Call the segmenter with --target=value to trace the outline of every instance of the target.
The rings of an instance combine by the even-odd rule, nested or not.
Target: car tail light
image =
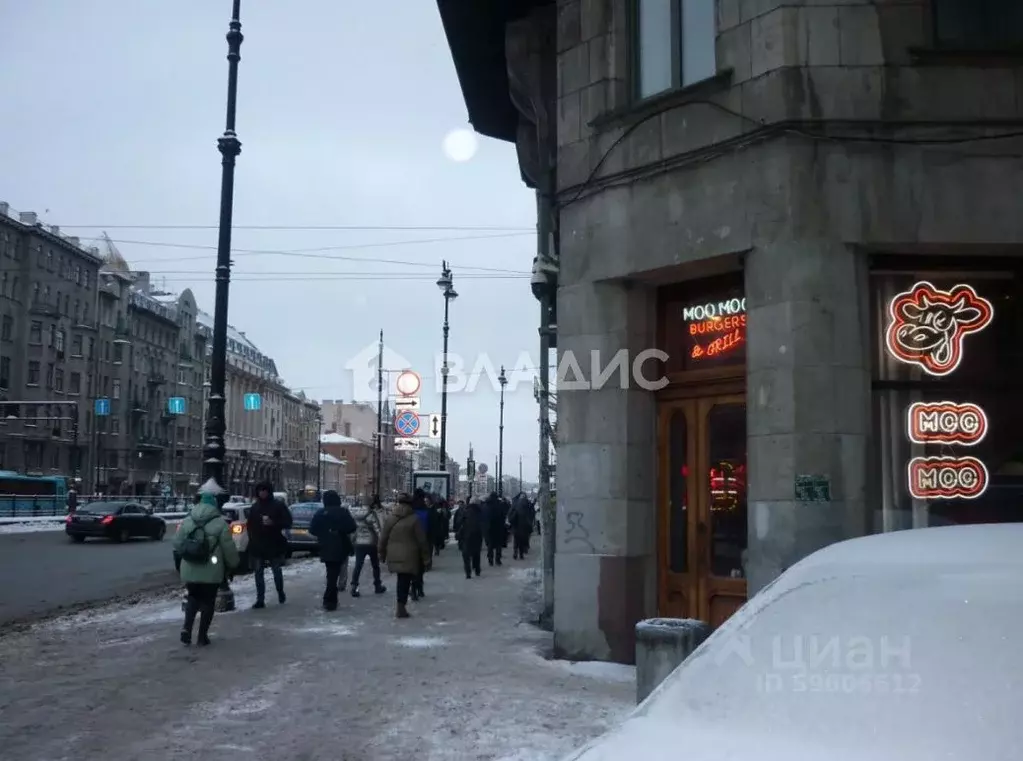
[[[108,516],[104,516],[101,520],[102,525],[108,525],[113,522],[114,518],[112,515],[106,515]]]
[[[231,525],[231,530],[232,534],[241,534],[243,531],[243,525],[239,523]]]

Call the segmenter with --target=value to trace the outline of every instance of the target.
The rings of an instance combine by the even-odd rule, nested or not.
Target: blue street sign
[[[244,409],[247,411],[259,411],[261,408],[261,396],[257,393],[246,393],[244,396]]]
[[[412,411],[404,411],[395,416],[395,429],[398,434],[405,437],[410,437],[414,436],[418,433],[420,425],[419,415]]]
[[[168,412],[173,415],[181,415],[186,413],[186,401],[184,397],[170,397],[168,400]]]
[[[98,416],[109,416],[110,412],[110,398],[97,398],[94,403],[94,413]]]

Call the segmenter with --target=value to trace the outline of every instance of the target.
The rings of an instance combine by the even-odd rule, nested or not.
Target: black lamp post
[[[505,387],[508,383],[504,367],[502,364],[498,380],[500,387],[500,407],[499,430],[499,445],[497,475],[497,488],[498,496],[503,496],[503,435],[504,397]]]
[[[204,490],[216,492],[220,500],[226,500],[227,492],[224,481],[226,423],[225,419],[226,361],[234,183],[235,162],[242,149],[235,130],[238,72],[240,49],[243,39],[240,20],[240,0],[233,0],[232,16],[227,34],[229,71],[225,131],[218,141],[218,149],[222,155],[222,179],[217,260],[215,279],[216,283],[210,388],[204,447]],[[217,607],[223,611],[235,609],[234,597],[226,578],[218,592]]]
[[[473,449],[470,442],[469,452],[467,460],[468,499],[467,501],[471,502],[473,495],[473,488],[476,472],[476,463],[473,454]]]
[[[446,464],[446,433],[447,411],[447,390],[449,369],[447,364],[449,331],[449,305],[458,295],[453,286],[453,275],[445,260],[442,264],[442,273],[436,284],[441,290],[444,300],[443,345],[443,355],[441,372],[442,378],[442,395],[440,437],[440,469],[447,471]]]

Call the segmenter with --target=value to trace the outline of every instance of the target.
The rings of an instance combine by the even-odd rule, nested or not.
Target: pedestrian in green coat
[[[174,537],[174,551],[181,555],[190,536],[198,527],[204,533],[209,556],[206,562],[196,562],[185,557],[181,558],[180,576],[188,592],[181,638],[183,644],[191,644],[193,624],[198,613],[199,618],[198,645],[210,645],[208,634],[213,617],[217,591],[226,578],[229,571],[237,567],[239,563],[239,554],[231,536],[229,528],[216,502],[216,494],[204,494],[199,502],[193,506]]]

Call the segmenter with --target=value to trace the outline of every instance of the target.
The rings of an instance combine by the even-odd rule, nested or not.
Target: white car
[[[617,728],[570,756],[566,761],[680,761],[747,761],[1017,761],[1023,757],[1023,650],[1017,638],[1023,627],[1023,523],[942,527],[880,534],[830,545],[797,563],[752,599],[699,647]]]

